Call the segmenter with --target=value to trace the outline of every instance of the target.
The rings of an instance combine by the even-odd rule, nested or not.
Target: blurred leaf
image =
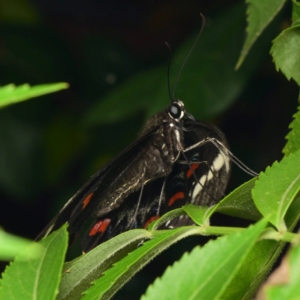
[[[241,233],[234,233],[230,235],[221,237],[216,240],[208,242],[203,248],[196,248],[189,254],[185,254],[180,261],[174,264],[174,266],[168,268],[161,278],[157,279],[148,289],[145,295],[141,298],[145,300],[156,299],[226,299],[222,297],[224,291],[236,273],[243,261],[254,245],[257,239],[264,229],[267,223],[265,219],[255,225],[250,227]]]
[[[300,3],[296,0],[292,0],[293,7],[292,12],[292,21],[294,25],[299,24],[300,20]]]
[[[25,201],[29,195],[33,195],[40,191],[40,182],[34,176],[34,166],[39,162],[37,156],[37,150],[39,143],[39,129],[27,123],[17,119],[7,112],[7,110],[2,110],[0,113],[0,149],[0,185],[3,190],[12,195],[17,196]]]
[[[297,225],[300,218],[300,210],[298,209],[300,205],[300,197],[297,197],[292,203],[288,210],[286,215],[285,218],[286,223],[288,227],[288,229],[291,233],[293,231],[296,225]]]
[[[277,71],[281,70],[288,80],[294,79],[299,86],[300,84],[300,68],[298,67],[300,64],[300,25],[294,25],[289,28],[281,32],[278,37],[274,40],[271,50],[271,54],[275,63]]]
[[[285,231],[286,227],[284,222],[284,218],[289,207],[299,191],[300,187],[300,149],[294,153],[292,153],[288,156],[284,157],[280,163],[276,162],[270,167],[266,169],[265,173],[261,173],[252,191],[254,201],[259,211],[280,231]]]
[[[88,37],[88,39],[84,41],[83,55],[84,55],[82,63],[85,76],[81,78],[80,83],[82,89],[85,89],[85,97],[93,99],[98,99],[103,96],[103,93],[113,89],[119,84],[130,77],[137,72],[137,68],[140,63],[131,54],[124,45],[123,45],[99,35],[93,35]]]
[[[63,41],[48,28],[41,25],[36,26],[20,24],[17,23],[13,24],[5,23],[7,24],[1,24],[0,31],[1,40],[5,47],[2,47],[0,65],[1,70],[0,77],[1,84],[13,82],[19,84],[24,82],[30,82],[36,84],[41,84],[45,82],[57,82],[64,81],[72,82],[77,74],[77,67],[70,54],[70,49],[68,49]]]
[[[31,2],[26,0],[21,0],[7,1],[3,0],[1,1],[0,2],[0,19],[2,22],[15,23],[22,23],[33,24],[38,22],[39,21],[39,17],[37,12]]]
[[[263,39],[261,39],[253,50],[247,61],[239,71],[235,71],[234,68],[236,61],[240,52],[240,48],[244,39],[244,30],[245,22],[244,17],[245,5],[240,3],[224,11],[210,20],[210,25],[205,28],[196,47],[189,58],[186,65],[183,70],[176,89],[175,97],[183,100],[188,111],[192,113],[197,119],[207,119],[215,116],[225,111],[238,97],[242,92],[253,74],[258,68],[266,50],[269,48],[270,35],[273,35],[272,30],[267,31]],[[184,60],[196,38],[196,34],[190,38],[175,52],[170,77],[171,84],[174,84]],[[162,95],[150,107],[149,115],[161,110],[163,106]],[[165,84],[160,86],[161,90],[161,95],[165,94],[166,87]]]
[[[282,8],[286,0],[246,0],[246,3],[248,3],[247,15],[248,17],[247,19],[248,23],[246,31],[247,31],[247,37],[244,43],[240,56],[236,65],[237,70],[242,64],[251,48],[263,31],[274,18]]]
[[[298,108],[298,112],[295,114],[294,114],[292,123],[288,127],[292,130],[287,134],[286,138],[287,142],[283,150],[283,152],[286,156],[300,149],[300,105]]]
[[[277,276],[277,282],[270,283],[266,288],[265,293],[267,295],[266,299],[273,300],[286,300],[299,299],[300,291],[300,274],[299,270],[300,266],[300,247],[299,243],[293,246],[290,250],[287,256],[283,258],[283,261],[281,265],[281,270],[277,270],[270,276],[274,276],[276,271],[280,272]]]
[[[32,86],[25,84],[17,87],[13,84],[7,85],[0,88],[0,107],[2,107],[13,104],[30,99],[36,97],[68,88],[68,83],[55,83],[53,84],[47,84]]]
[[[60,181],[67,175],[66,172],[70,166],[70,163],[76,159],[86,145],[88,141],[87,133],[82,130],[78,125],[77,118],[71,115],[65,115],[60,112],[53,117],[45,132],[43,132],[43,140],[44,160],[45,164],[43,168],[45,171],[45,176],[44,180],[47,181],[48,186],[56,185],[58,181]]]
[[[62,268],[66,250],[67,250],[68,236],[66,226],[64,226],[40,242],[43,248],[38,257],[32,258],[30,246],[27,250],[28,251],[27,255],[23,254],[18,255],[15,260],[6,269],[2,276],[1,285],[1,293],[2,299],[20,299],[24,300],[31,299],[41,299],[45,300],[50,299],[55,299],[58,292],[58,287]]]
[[[34,179],[34,173],[38,164],[38,159],[37,155],[38,147],[40,142],[39,137],[40,128],[16,118],[11,115],[7,109],[1,112],[0,128],[1,126],[0,139],[1,150],[0,155],[0,181],[1,185],[9,194],[16,195],[25,200],[29,194],[38,193],[40,187],[38,179]],[[61,90],[69,86],[65,83],[49,84],[39,85],[31,87],[27,84],[16,87],[12,84],[0,88],[0,106],[4,106],[26,100],[31,98]],[[41,173],[39,169],[39,174]]]
[[[205,29],[200,39],[201,45],[200,50],[195,49],[189,59],[182,73],[174,96],[183,100],[188,110],[194,114],[196,118],[207,118],[217,115],[229,107],[243,90],[254,71],[258,68],[260,60],[264,52],[263,50],[268,47],[268,38],[262,40],[251,56],[248,62],[237,72],[233,69],[240,49],[239,42],[242,43],[244,34],[243,29],[244,21],[243,14],[245,5],[238,5],[212,19],[211,27]],[[118,120],[128,117],[134,113],[146,109],[148,117],[164,109],[169,102],[167,87],[167,66],[163,65],[148,71],[142,72],[131,78],[101,99],[85,116],[84,122],[90,126]],[[171,85],[175,83],[179,71],[197,35],[193,35],[174,53],[170,78]]]
[[[0,228],[0,260],[10,260],[14,259],[14,257],[27,247],[33,244],[33,242],[27,239],[7,233]],[[39,247],[38,246],[35,251],[34,246],[33,245],[32,253],[28,253],[34,257],[38,252]]]

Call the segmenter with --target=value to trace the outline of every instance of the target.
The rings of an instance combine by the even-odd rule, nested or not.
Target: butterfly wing
[[[144,187],[141,195],[141,190],[136,191],[128,196],[118,209],[114,210],[102,217],[96,218],[84,235],[81,242],[82,251],[86,252],[92,249],[99,244],[125,231],[137,228],[147,228],[149,223],[160,217],[160,210],[161,202],[164,202],[164,195],[161,194],[165,178],[162,177],[147,183]],[[141,201],[139,201],[139,197],[141,197]]]
[[[153,136],[159,127],[156,126],[131,144],[121,152],[111,161],[91,177],[64,206],[57,215],[46,227],[39,235],[36,239],[39,239],[46,236],[55,230],[61,227],[64,223],[69,222],[69,227],[70,243],[72,243],[80,230],[89,217],[89,216],[93,214],[96,208],[103,199],[103,196],[116,180],[121,177],[125,171],[133,167],[136,161],[142,157],[147,152],[148,146],[151,141]],[[117,205],[106,208],[106,213],[115,210]]]

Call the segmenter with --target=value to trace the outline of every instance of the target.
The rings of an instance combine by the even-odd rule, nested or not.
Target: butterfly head
[[[177,100],[173,100],[171,105],[169,106],[168,111],[168,115],[177,122],[179,122],[182,120],[186,113],[185,107],[183,102],[179,100],[175,99]]]
[[[187,113],[183,102],[177,99],[173,100],[171,105],[168,108],[168,113],[169,117],[173,119],[175,122],[180,123],[180,127],[185,131],[191,131],[194,127],[195,123],[195,119],[194,118],[191,114]]]

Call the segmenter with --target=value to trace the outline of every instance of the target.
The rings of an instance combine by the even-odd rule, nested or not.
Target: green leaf
[[[0,260],[10,260],[12,259],[23,250],[30,245],[32,245],[32,241],[23,238],[7,233],[0,228]],[[32,247],[32,251],[30,254],[32,254],[34,258],[38,253],[39,249],[37,246],[35,251],[33,245]]]
[[[262,240],[256,244],[247,257],[224,294],[224,299],[252,299],[256,293],[258,288],[269,274],[272,267],[276,262],[285,244],[284,242],[279,242],[272,240]],[[300,213],[299,209],[300,203],[300,198],[297,198],[291,205],[286,215],[286,223],[289,231],[292,231],[298,222]]]
[[[289,126],[289,127],[291,130],[286,137],[287,141],[287,142],[283,150],[283,152],[286,156],[300,149],[300,105],[298,108],[298,112],[293,116],[294,120],[292,122]]]
[[[248,25],[246,30],[247,32],[247,37],[244,43],[240,56],[236,65],[237,70],[242,64],[248,53],[253,45],[257,39],[262,33],[267,26],[274,18],[282,8],[286,0],[246,0],[246,3],[248,3],[247,15]]]
[[[235,275],[232,281],[224,293],[223,299],[252,299],[256,292],[258,288],[262,283],[266,277],[269,273],[271,268],[277,259],[282,250],[284,243],[279,243],[275,241],[269,240],[262,240],[255,244],[248,255],[245,259],[242,265],[239,270]]]
[[[210,207],[204,206],[199,206],[191,204],[190,204],[183,206],[183,208],[182,208],[194,222],[196,224],[200,226],[208,226],[209,224],[209,219],[207,216],[207,211],[210,210]]]
[[[151,237],[149,231],[138,229],[126,232],[100,245],[91,251],[70,262],[68,262],[64,265],[64,269],[58,295],[56,300],[68,299],[73,300],[80,299],[82,294],[90,285],[93,281],[100,277],[102,273],[114,263],[122,258],[129,252],[137,248],[139,243],[143,242]]]
[[[264,229],[268,221],[264,220],[259,222],[255,225],[250,227],[241,233],[236,233],[226,236],[218,238],[217,240],[208,242],[202,249],[196,248],[189,254],[185,254],[180,261],[173,266],[167,269],[161,279],[157,279],[152,286],[149,287],[146,293],[142,298],[143,300],[160,299],[223,299],[222,294],[230,282],[249,252]]]
[[[95,281],[91,287],[84,293],[83,300],[88,299],[99,299],[103,296],[103,299],[108,299],[119,289],[137,272],[146,264],[165,249],[179,240],[191,235],[200,234],[199,227],[193,226],[188,227],[183,227],[172,230],[158,231],[153,232],[155,235],[152,240],[146,242],[133,252],[128,254],[125,258],[118,262],[111,268],[104,273],[100,278]]]
[[[255,221],[259,220],[262,217],[260,213],[257,209],[253,201],[251,192],[257,179],[258,178],[254,178],[241,185],[228,195],[224,199],[220,201],[216,207],[217,212],[226,214],[231,216],[236,217],[242,218]]]
[[[148,229],[149,230],[157,230],[160,226],[164,224],[168,221],[178,217],[186,215],[185,209],[184,211],[183,208],[176,208],[178,209],[174,209],[166,213],[157,220],[154,221],[149,224]]]
[[[299,86],[300,84],[300,67],[299,69],[300,61],[300,25],[295,25],[281,32],[279,36],[274,40],[271,50],[271,54],[275,63],[277,71],[281,70],[288,80],[294,79]]]
[[[26,252],[21,254],[16,257],[15,261],[8,266],[2,276],[1,285],[1,293],[2,299],[20,299],[24,300],[35,299],[41,299],[46,300],[55,298],[58,292],[58,288],[64,259],[68,241],[68,236],[65,225],[63,227],[46,238],[40,241],[40,245],[44,247],[39,253],[38,257],[32,258],[30,246]]]
[[[300,187],[300,149],[299,151],[292,153],[288,156],[283,158],[280,163],[276,162],[270,167],[266,169],[265,173],[261,173],[252,192],[254,201],[259,211],[280,231],[285,231],[286,229],[284,222],[285,215],[289,207],[299,191]]]
[[[183,207],[187,214],[192,218],[194,222],[200,226],[205,226],[209,224],[209,220],[215,212],[223,213],[232,216],[252,220],[259,220],[261,217],[261,215],[255,206],[252,198],[251,191],[257,178],[254,178],[249,181],[245,183],[237,188],[224,198],[218,203],[213,206],[209,207],[201,207],[193,205],[190,205]]]
[[[31,98],[36,97],[68,88],[68,83],[55,83],[53,84],[47,84],[32,86],[25,84],[17,87],[12,84],[7,85],[0,88],[0,107],[2,107],[13,104],[30,99]]]
[[[299,299],[300,291],[300,274],[299,270],[300,266],[300,246],[299,244],[291,248],[288,254],[283,260],[281,267],[286,270],[281,270],[285,273],[279,275],[281,280],[288,280],[288,282],[279,284],[277,283],[266,288],[266,293],[269,297],[266,299],[275,300],[284,300]]]

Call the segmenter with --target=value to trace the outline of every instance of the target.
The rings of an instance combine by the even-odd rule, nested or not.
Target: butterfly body
[[[59,213],[38,237],[43,237],[60,227],[64,222],[69,222],[70,243],[74,240],[89,217],[92,216],[95,220],[84,236],[82,242],[83,251],[88,251],[100,243],[120,233],[133,228],[144,228],[153,220],[159,218],[164,212],[187,203],[192,203],[200,205],[211,205],[217,202],[222,197],[229,178],[230,168],[229,158],[226,154],[227,142],[223,134],[216,128],[209,124],[191,119],[185,110],[184,105],[180,100],[173,100],[172,104],[164,111],[153,116],[145,125],[137,140],[130,145],[105,166],[90,178],[88,182],[69,200]],[[188,218],[170,221],[168,227],[175,227],[189,223]],[[217,147],[213,141],[217,141],[223,148]]]

